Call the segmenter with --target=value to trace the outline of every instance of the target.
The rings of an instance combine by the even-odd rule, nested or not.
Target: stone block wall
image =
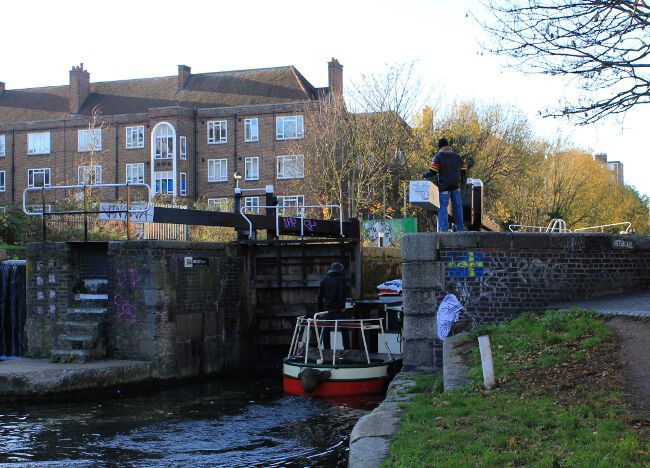
[[[429,233],[405,234],[402,247],[405,317],[404,329],[405,347],[405,366],[440,368],[442,356],[441,347],[436,337],[435,316],[438,303],[445,294],[445,286],[451,282],[455,285],[459,298],[468,310],[485,323],[496,323],[513,317],[522,311],[542,309],[556,301],[587,298],[650,288],[650,238],[638,236],[602,234],[495,233],[479,232],[461,233]]]

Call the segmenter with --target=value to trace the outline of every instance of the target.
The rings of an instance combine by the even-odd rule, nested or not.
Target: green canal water
[[[44,466],[69,467],[104,466],[155,467],[159,466],[226,467],[347,466],[349,435],[358,418],[372,410],[379,403],[380,398],[352,400],[329,400],[283,395],[280,375],[255,376],[230,375],[206,382],[177,384],[172,387],[116,393],[108,396],[31,404],[2,403],[0,407],[0,466]]]

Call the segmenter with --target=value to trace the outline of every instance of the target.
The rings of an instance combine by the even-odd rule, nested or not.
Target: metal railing
[[[124,213],[126,218],[127,226],[127,239],[130,235],[130,219],[132,214],[146,214],[152,206],[152,200],[151,187],[145,183],[116,183],[112,184],[93,184],[32,187],[25,188],[23,192],[23,212],[29,216],[41,216],[43,221],[43,241],[46,241],[46,217],[54,215],[83,215],[84,231],[84,241],[87,241],[88,225],[88,215],[107,213]],[[98,190],[110,188],[126,187],[126,210],[114,209],[106,210],[88,209],[88,190]],[[58,211],[50,210],[46,210],[47,205],[46,202],[45,193],[57,191],[58,190],[83,190],[83,210],[75,209]],[[132,208],[130,187],[142,187],[146,188],[146,201],[137,201],[137,208]],[[39,205],[35,204],[27,204],[27,194],[30,192],[39,192],[41,195],[41,211],[32,211],[27,208]]]
[[[253,222],[248,218],[244,212],[244,210],[258,209],[264,208],[265,209],[275,209],[276,236],[280,236],[280,227],[279,222],[281,209],[294,209],[299,210],[300,214],[299,218],[300,220],[300,236],[304,238],[305,214],[305,208],[338,208],[339,212],[339,222],[340,236],[344,238],[343,228],[342,209],[340,205],[263,205],[265,206],[244,207],[240,208],[240,214],[247,222],[249,226],[249,238],[253,237]]]
[[[567,228],[565,220],[559,219],[552,219],[546,227],[540,226],[519,225],[513,224],[509,225],[509,230],[512,232],[518,232],[522,229],[532,229],[532,232],[558,232],[562,233],[581,232],[592,230],[599,230],[604,233],[604,229],[608,227],[621,226],[625,226],[625,229],[619,233],[622,234],[628,234],[633,225],[628,221],[616,223],[592,226],[581,228],[577,228],[573,230]]]
[[[622,222],[610,224],[601,225],[575,229],[573,232],[585,231],[590,230],[600,230],[600,232],[604,232],[604,228],[618,226],[626,226],[625,230],[620,232],[622,234],[628,234],[632,226],[631,222]]]

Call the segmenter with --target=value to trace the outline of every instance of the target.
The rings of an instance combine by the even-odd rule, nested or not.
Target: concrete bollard
[[[495,382],[494,370],[493,365],[493,361],[490,344],[489,336],[486,335],[478,337],[484,381],[484,385],[486,389],[490,389],[494,386]]]

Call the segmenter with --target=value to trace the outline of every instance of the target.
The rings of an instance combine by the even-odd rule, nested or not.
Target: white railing
[[[340,236],[344,237],[343,229],[342,210],[341,205],[263,205],[265,206],[244,207],[240,208],[240,214],[247,222],[249,226],[249,238],[253,237],[253,222],[248,218],[244,212],[244,210],[250,210],[253,208],[258,209],[262,208],[267,209],[275,209],[276,236],[280,236],[280,227],[279,223],[280,217],[280,209],[294,209],[299,210],[300,214],[299,218],[300,220],[300,236],[304,237],[305,217],[305,208],[338,208],[339,212],[339,222]]]
[[[604,232],[604,228],[618,226],[627,226],[624,230],[619,233],[624,234],[628,234],[632,226],[631,222],[625,222],[615,223],[588,227],[575,229],[574,232],[577,232],[591,230],[600,230],[600,232]]]
[[[572,230],[567,228],[565,220],[560,219],[552,219],[546,227],[540,226],[521,225],[513,224],[509,225],[509,230],[512,232],[518,232],[523,229],[530,229],[534,232],[558,232],[562,233],[581,232],[592,230],[599,230],[604,233],[604,229],[608,227],[625,226],[625,229],[619,233],[622,234],[628,234],[632,226],[631,222],[627,221],[623,222],[579,228]]]

